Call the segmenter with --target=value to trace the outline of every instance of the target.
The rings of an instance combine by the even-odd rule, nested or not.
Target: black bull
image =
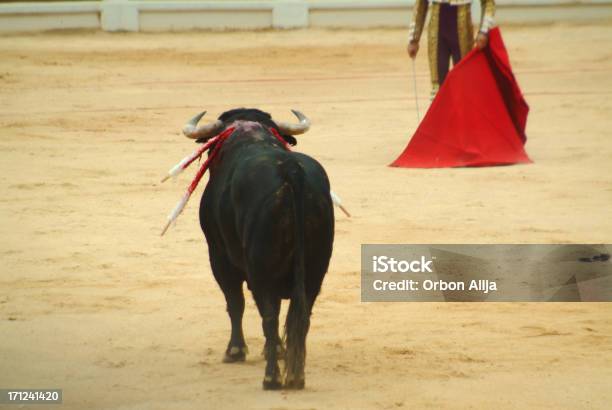
[[[278,126],[267,113],[256,110],[237,109],[219,116],[217,132],[235,126],[235,130],[223,144],[210,166],[210,178],[202,197],[199,211],[201,227],[208,243],[211,267],[215,278],[224,293],[231,322],[231,336],[224,358],[225,362],[245,361],[247,350],[242,328],[244,306],[243,281],[251,290],[261,317],[265,341],[266,368],[263,389],[276,389],[284,386],[277,360],[285,358],[284,385],[288,388],[303,388],[307,336],[312,308],[319,292],[331,257],[334,234],[334,213],[328,178],[322,166],[310,156],[286,150],[270,130],[275,128],[286,141],[295,144],[295,139]],[[284,341],[279,336],[279,316],[281,300],[289,298],[290,302],[285,324]]]

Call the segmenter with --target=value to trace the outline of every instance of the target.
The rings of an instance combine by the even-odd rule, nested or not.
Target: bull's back
[[[315,276],[322,276],[327,270],[333,239],[334,219],[327,175],[319,163],[306,155],[273,149],[261,152],[247,152],[234,164],[232,169],[220,170],[225,179],[212,178],[205,192],[201,209],[201,220],[209,245],[212,238],[222,242],[233,264],[250,276],[255,272],[266,272],[265,279],[280,280],[290,278],[294,253],[299,251],[304,252],[307,277],[310,271],[316,271]],[[297,249],[296,218],[302,218],[304,230],[303,249]],[[295,215],[295,191],[300,192],[303,203],[303,215]],[[300,178],[293,177],[295,172],[302,173]]]

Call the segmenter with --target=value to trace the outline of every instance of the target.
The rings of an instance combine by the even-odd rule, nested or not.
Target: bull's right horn
[[[293,124],[282,122],[277,122],[278,127],[281,133],[289,135],[297,135],[302,134],[308,131],[311,125],[310,121],[304,114],[299,111],[295,110],[291,110],[295,116],[299,119],[299,124]]]
[[[193,117],[189,122],[187,122],[183,128],[183,134],[187,137],[193,139],[208,139],[219,133],[223,127],[223,123],[221,120],[217,120],[209,124],[197,127],[197,124],[206,113],[205,111]]]

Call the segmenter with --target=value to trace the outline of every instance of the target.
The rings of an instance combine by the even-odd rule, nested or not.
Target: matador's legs
[[[432,89],[431,98],[433,98],[448,74],[451,57],[455,66],[466,53],[470,50],[472,41],[472,26],[469,5],[453,6],[447,4],[433,3],[431,13],[428,34],[428,42]]]

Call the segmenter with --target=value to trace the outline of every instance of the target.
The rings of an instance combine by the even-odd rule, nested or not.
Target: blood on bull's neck
[[[230,124],[228,128],[234,128],[232,135],[226,140],[224,144],[233,148],[242,145],[250,145],[253,143],[265,142],[274,143],[278,142],[284,149],[289,150],[288,144],[282,137],[276,129],[254,121],[242,120],[237,120]]]

